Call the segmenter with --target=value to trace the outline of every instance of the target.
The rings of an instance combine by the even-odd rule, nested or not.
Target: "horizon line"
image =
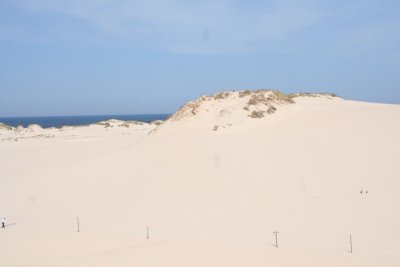
[[[133,113],[131,114],[102,114],[82,115],[39,115],[19,116],[0,116],[0,119],[19,118],[42,118],[61,117],[81,117],[108,116],[135,116],[154,115],[170,115],[174,113],[139,113],[135,114]]]

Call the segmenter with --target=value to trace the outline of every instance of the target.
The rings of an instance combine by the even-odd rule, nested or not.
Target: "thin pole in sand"
[[[79,234],[80,230],[80,226],[79,219],[77,216],[77,231]]]
[[[276,244],[275,245],[278,249],[278,240],[277,235],[278,237],[279,232],[275,231],[273,233],[275,234],[275,238]]]
[[[353,251],[352,242],[352,237],[350,233],[350,253],[354,252]]]
[[[149,240],[149,228],[147,225],[147,230],[146,239]]]

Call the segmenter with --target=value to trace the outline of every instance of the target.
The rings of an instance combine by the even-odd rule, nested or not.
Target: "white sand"
[[[0,127],[0,216],[6,216],[9,223],[17,223],[0,231],[0,266],[297,266],[400,266],[400,106],[349,101],[325,96],[315,97],[296,97],[292,105],[284,99],[268,99],[276,94],[261,92],[267,100],[251,105],[246,104],[256,93],[239,97],[239,92],[217,97],[205,97],[184,107],[175,117],[158,127],[149,124],[120,126],[121,122],[111,122],[112,127],[95,126],[55,129],[6,130]],[[277,110],[260,118],[248,117],[254,111],[267,111],[273,105]],[[279,248],[273,247],[275,230],[279,231]],[[348,253],[350,233],[353,239],[353,253]],[[76,232],[76,219],[79,215],[81,232]],[[150,240],[146,240],[146,226],[150,227]]]

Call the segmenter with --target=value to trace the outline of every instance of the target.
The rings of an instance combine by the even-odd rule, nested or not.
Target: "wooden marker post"
[[[77,216],[77,231],[79,234],[80,230],[80,226],[79,219]]]
[[[147,225],[147,230],[146,239],[149,240],[149,228]]]
[[[352,244],[352,237],[350,233],[350,253],[354,252],[353,251]]]
[[[275,231],[276,232],[272,232],[275,234],[275,237],[276,245],[275,245],[278,249],[278,240],[277,235],[278,237],[279,232]]]

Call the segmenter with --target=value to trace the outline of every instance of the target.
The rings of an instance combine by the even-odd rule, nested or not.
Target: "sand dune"
[[[111,122],[112,127],[105,124],[57,129],[41,129],[35,126],[19,130],[0,125],[0,214],[16,224],[0,230],[0,265],[5,266],[400,266],[400,168],[399,164],[400,106],[350,101],[332,95],[308,94],[287,95],[274,91],[242,91],[221,93],[203,97],[184,106],[160,126],[150,124],[122,126],[123,122]],[[279,231],[279,248],[275,247],[274,231]],[[348,253],[350,233],[353,239],[353,253]],[[80,233],[77,233],[76,217],[80,220]],[[150,240],[146,239],[146,227],[150,228]]]

